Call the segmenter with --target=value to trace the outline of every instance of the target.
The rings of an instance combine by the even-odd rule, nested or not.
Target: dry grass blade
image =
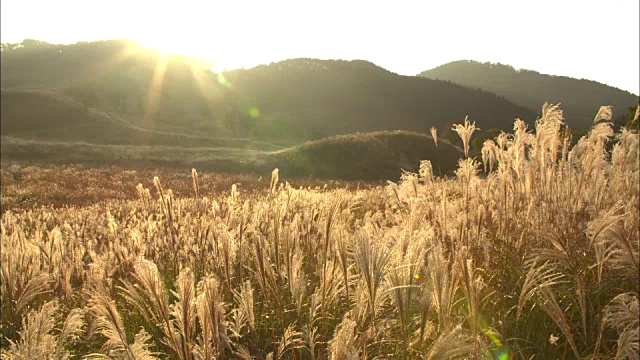
[[[143,314],[148,317],[147,320],[151,326],[158,326],[164,333],[165,337],[162,341],[181,359],[190,358],[183,349],[183,342],[174,326],[175,322],[171,315],[171,309],[164,285],[161,279],[156,265],[151,261],[144,259],[140,259],[134,266],[135,271],[134,275],[136,282],[134,285],[124,281],[123,294],[126,300]],[[191,321],[190,319],[182,319],[180,320]],[[191,310],[185,309],[187,312]]]
[[[195,168],[192,168],[192,172],[193,188],[195,195],[196,198],[200,198],[200,190],[198,178],[198,174]]]
[[[449,331],[441,334],[431,346],[426,356],[426,359],[447,359],[464,358],[472,354],[475,349],[472,338],[466,333],[460,325],[458,325]]]
[[[184,359],[192,359],[192,349],[194,345],[195,329],[195,288],[193,272],[189,268],[185,268],[180,272],[176,281],[176,292],[173,293],[177,300],[171,307],[171,313],[174,319],[177,330],[181,337],[182,351],[182,355]]]
[[[234,299],[238,307],[238,310],[242,312],[245,316],[251,330],[255,330],[254,298],[254,294],[253,289],[250,282],[246,281],[242,286],[239,291],[234,292]]]
[[[329,342],[329,359],[334,360],[355,360],[360,359],[361,351],[357,345],[358,343],[358,334],[356,330],[356,322],[346,317],[345,317],[336,329],[333,337]]]
[[[562,282],[565,276],[561,273],[548,261],[538,266],[538,259],[536,258],[530,262],[529,269],[527,272],[518,302],[517,309],[517,317],[520,317],[522,310],[526,303],[536,295],[541,289],[549,287]]]
[[[371,239],[365,236],[360,236],[357,243],[354,254],[355,262],[365,283],[368,296],[369,306],[374,324],[376,316],[375,316],[378,303],[379,294],[387,269],[390,253],[382,246],[377,244]]]
[[[57,353],[58,346],[57,341],[51,333],[55,323],[54,315],[57,309],[57,304],[52,301],[44,304],[40,310],[36,310],[29,312],[23,320],[23,327],[20,333],[20,339],[16,342],[11,342],[10,348],[2,351],[2,356],[11,359],[47,359]]]
[[[303,343],[301,339],[301,333],[294,330],[293,325],[289,325],[284,331],[284,333],[280,341],[279,341],[276,353],[276,359],[278,360],[282,359],[287,352],[302,347]]]
[[[253,360],[254,358],[247,347],[243,345],[240,345],[233,353],[238,359],[243,360]]]
[[[148,350],[150,346],[147,342],[151,339],[148,337],[137,338],[139,344],[132,345],[127,342],[127,337],[122,319],[116,308],[114,301],[108,297],[103,290],[97,290],[92,296],[89,302],[89,310],[96,320],[96,331],[107,339],[102,348],[104,352],[108,352],[110,358],[133,360],[138,359],[154,359],[153,354]],[[144,340],[144,343],[139,342]]]
[[[437,129],[435,127],[431,127],[430,130],[431,135],[433,139],[435,145],[437,146],[438,144],[438,140]]]
[[[639,354],[640,352],[639,341],[640,333],[638,327],[633,328],[628,328],[623,331],[619,336],[617,343],[615,358],[617,360],[636,360],[640,358]]]
[[[576,358],[581,358],[580,353],[571,330],[571,326],[567,320],[564,312],[561,308],[557,300],[553,291],[550,287],[545,286],[540,288],[539,294],[542,299],[538,302],[543,310],[545,311],[561,330],[570,346]]]
[[[46,294],[49,290],[50,274],[39,274],[31,278],[27,277],[27,279],[23,286],[21,286],[22,290],[16,289],[13,290],[18,290],[17,299],[14,300],[15,306],[13,310],[15,314],[21,313],[34,299],[40,295]],[[7,284],[12,284],[11,279],[7,279]],[[3,285],[5,282],[3,278]]]
[[[430,292],[432,297],[431,301],[425,302],[425,309],[427,309],[427,303],[437,311],[438,320],[437,328],[440,333],[450,328],[451,316],[455,299],[455,295],[458,289],[459,285],[457,276],[453,276],[450,270],[450,262],[445,257],[442,246],[438,245],[430,249],[427,258],[427,271],[429,276],[425,290]]]
[[[593,123],[595,124],[601,121],[611,121],[611,120],[613,116],[613,107],[611,106],[600,106],[599,110],[594,119]]]
[[[81,333],[85,324],[84,318],[85,316],[85,310],[76,308],[70,311],[63,324],[63,327],[58,339],[55,355],[55,359],[67,359],[71,357],[71,354],[64,348],[68,343],[78,339],[79,334]]]
[[[217,356],[223,352],[229,342],[226,333],[226,317],[223,299],[220,292],[218,280],[214,276],[209,276],[204,278],[198,283],[197,288],[196,308],[200,333],[198,344],[203,357],[207,359]]]
[[[629,293],[624,293],[617,296],[605,307],[604,314],[604,323],[607,327],[616,329],[619,334],[617,343],[615,359],[638,359],[639,349],[639,332],[640,326],[639,303],[637,294]]]
[[[306,325],[303,330],[302,336],[304,343],[304,347],[308,350],[312,360],[316,360],[316,345],[318,342],[319,335],[317,331],[317,327],[313,327],[310,325]]]
[[[470,141],[472,135],[475,130],[481,130],[475,127],[475,122],[472,123],[468,121],[468,117],[465,117],[464,124],[457,124],[453,125],[452,130],[456,132],[462,140],[464,149],[465,157],[468,157]]]

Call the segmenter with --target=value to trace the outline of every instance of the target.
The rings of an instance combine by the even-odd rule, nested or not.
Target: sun
[[[165,76],[169,66],[172,61],[171,55],[180,55],[190,57],[196,61],[186,61],[200,91],[205,95],[207,87],[206,82],[205,68],[209,68],[217,73],[218,66],[202,55],[201,43],[194,41],[190,42],[184,40],[190,38],[186,36],[179,38],[174,34],[171,36],[161,36],[164,34],[155,34],[152,36],[136,40],[139,45],[138,51],[154,51],[159,53],[151,81],[147,90],[146,103],[144,107],[144,116],[143,121],[145,125],[150,126],[158,109],[160,99],[165,80]],[[227,86],[225,82],[221,84]]]
[[[160,34],[139,39],[140,44],[144,46],[158,51],[161,55],[165,56],[172,55],[180,55],[193,56],[193,47],[190,43],[185,43],[185,40],[179,41],[176,39],[171,37],[163,36]]]
[[[242,66],[234,66],[233,61],[228,61],[232,59],[222,59],[221,57],[213,55],[213,51],[200,42],[196,41],[190,42],[184,40],[178,41],[174,41],[164,37],[139,40],[139,42],[142,47],[157,51],[162,58],[167,58],[173,55],[177,55],[184,56],[196,59],[200,62],[206,64],[209,69],[217,73],[227,69],[234,69]]]
[[[205,97],[210,85],[208,72],[212,71],[216,76],[215,78],[220,85],[228,88],[233,86],[224,75],[224,71],[240,67],[232,67],[233,60],[239,60],[248,54],[212,43],[193,36],[176,33],[164,33],[158,32],[144,37],[135,39],[138,45],[133,51],[153,52],[157,54],[155,68],[147,92],[143,122],[147,126],[151,126],[157,112],[165,80],[165,76],[174,60],[181,62],[185,59],[173,59],[173,55],[187,56],[186,62],[199,89]],[[247,110],[250,117],[256,118],[260,116],[260,112],[255,106]],[[219,57],[210,54],[226,55],[222,62]]]

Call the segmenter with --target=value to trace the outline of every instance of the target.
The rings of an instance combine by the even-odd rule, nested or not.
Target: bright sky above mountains
[[[1,42],[20,42],[26,38],[58,43],[125,38],[138,40],[165,51],[197,56],[211,61],[221,68],[247,68],[288,58],[307,57],[326,59],[365,59],[399,74],[412,75],[451,61],[465,59],[498,62],[543,73],[590,79],[640,94],[640,1],[636,0],[532,0],[366,1],[362,0],[344,1],[333,0],[317,1],[226,1],[114,0],[64,1],[42,0],[1,0]]]

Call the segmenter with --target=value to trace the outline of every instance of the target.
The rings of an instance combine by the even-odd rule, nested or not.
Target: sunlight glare
[[[162,85],[164,81],[165,72],[168,64],[168,56],[160,56],[156,65],[151,83],[147,92],[147,98],[144,115],[144,125],[148,126],[152,120],[157,108],[159,98],[162,92]]]

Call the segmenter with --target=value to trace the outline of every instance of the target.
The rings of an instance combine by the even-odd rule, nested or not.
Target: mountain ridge
[[[458,60],[421,72],[417,76],[447,81],[472,88],[482,89],[496,94],[521,106],[536,110],[540,108],[540,104],[545,102],[560,103],[564,111],[567,123],[576,128],[586,129],[591,125],[592,121],[600,106],[605,105],[613,105],[615,114],[622,115],[626,114],[628,108],[638,104],[638,95],[615,87],[592,80],[584,79],[578,79],[566,76],[544,74],[533,70],[523,69],[516,69],[509,65],[487,62],[483,63],[471,60]]]
[[[130,123],[150,130],[187,132],[214,137],[241,137],[277,143],[288,146],[324,137],[359,132],[398,130],[426,132],[435,125],[441,132],[451,128],[452,123],[462,121],[467,114],[483,126],[509,129],[515,117],[520,117],[532,124],[536,113],[485,91],[478,91],[446,82],[396,74],[366,60],[324,60],[307,58],[289,59],[248,69],[225,71],[218,73],[209,70],[205,62],[199,64],[197,59],[172,55],[164,59],[159,52],[140,48],[139,43],[119,40],[69,45],[53,45],[35,41],[15,49],[3,45],[2,58],[2,90],[34,89],[41,91],[54,91],[79,101],[87,107],[115,113]]]

